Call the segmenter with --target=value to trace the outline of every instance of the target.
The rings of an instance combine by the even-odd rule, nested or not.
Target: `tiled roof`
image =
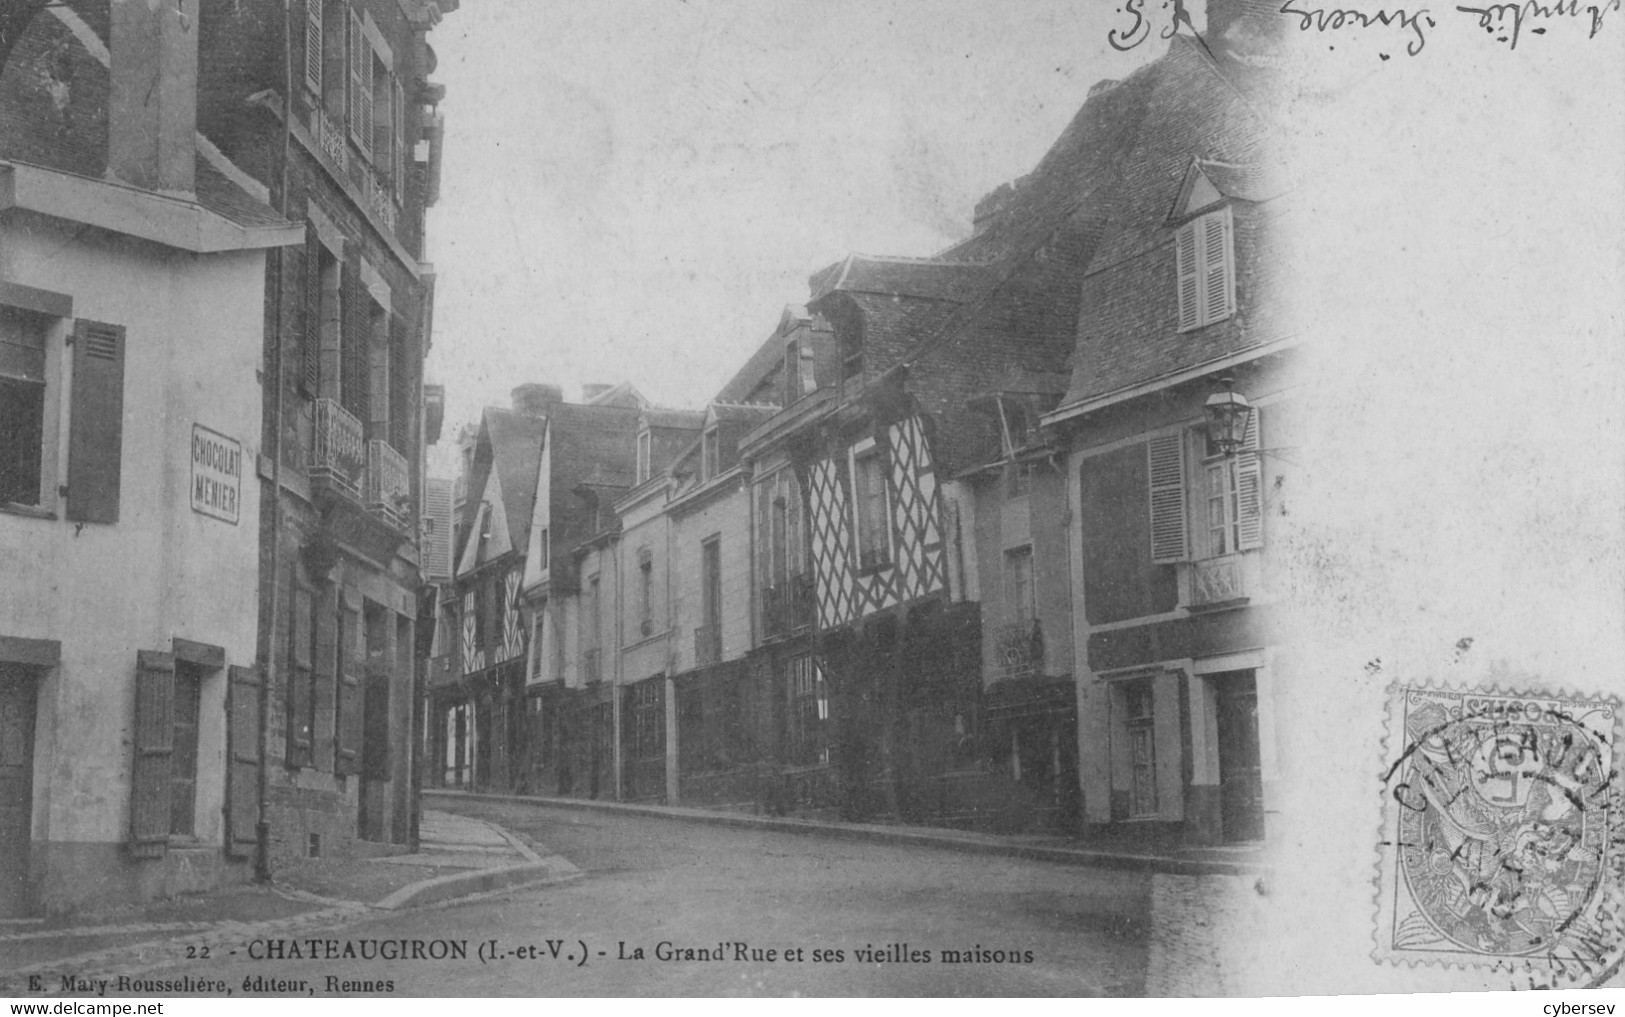
[[[992,273],[987,265],[958,259],[879,257],[854,254],[816,274],[809,281],[811,302],[837,291],[878,294],[962,302],[973,299],[991,278]]]
[[[1274,292],[1278,255],[1271,246],[1270,199],[1284,192],[1287,186],[1271,157],[1273,126],[1267,112],[1269,75],[1254,68],[1238,68],[1221,54],[1218,62],[1191,39],[1179,34],[1164,57],[1139,72],[1147,84],[1146,111],[1139,129],[1124,142],[1108,203],[1112,215],[1083,283],[1083,304],[1072,361],[1072,378],[1061,408],[1131,388],[1281,338],[1287,330]],[[1168,220],[1193,157],[1219,191],[1239,200],[1232,203],[1237,282],[1237,312],[1227,320],[1180,333],[1174,246],[1177,233]]]
[[[541,455],[549,419],[489,406],[484,412],[475,455],[476,475],[480,473],[480,465],[488,454],[500,481],[509,531],[518,553],[525,554],[533,513]],[[470,493],[482,492],[488,473],[471,478]]]

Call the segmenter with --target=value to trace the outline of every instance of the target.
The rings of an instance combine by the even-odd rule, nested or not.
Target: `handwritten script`
[[[1473,18],[1477,27],[1492,37],[1494,42],[1515,50],[1526,32],[1545,36],[1549,26],[1563,21],[1578,22],[1587,29],[1587,38],[1594,38],[1602,29],[1607,15],[1619,11],[1625,0],[1558,0],[1551,2],[1524,0],[1520,3],[1494,3],[1480,7],[1454,6],[1454,11]],[[1313,7],[1310,0],[1285,0],[1277,13],[1293,20],[1300,32],[1331,33],[1375,30],[1397,33],[1408,56],[1417,57],[1426,47],[1429,32],[1440,26],[1430,9],[1333,7]],[[1130,19],[1108,31],[1107,42],[1118,51],[1133,49],[1154,36],[1164,40],[1171,39],[1183,23],[1200,40],[1183,0],[1163,0],[1148,13],[1148,0],[1127,0],[1116,11]],[[1382,60],[1390,59],[1389,52],[1378,52]]]

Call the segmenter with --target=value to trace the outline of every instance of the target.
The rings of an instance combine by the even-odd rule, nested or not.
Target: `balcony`
[[[392,234],[396,228],[396,213],[390,189],[386,184],[382,184],[373,170],[363,164],[359,166],[362,179],[361,190],[367,202],[368,208]]]
[[[316,136],[322,151],[340,172],[348,172],[349,160],[346,138],[342,128],[326,115],[324,110],[318,108],[312,111],[312,133]]]
[[[385,441],[374,439],[368,443],[369,468],[366,477],[366,506],[396,528],[405,528],[410,517],[410,482],[407,460]]]
[[[766,587],[763,592],[762,605],[764,635],[768,637],[786,636],[811,625],[813,618],[813,603],[811,577],[804,575],[795,575],[787,578],[777,585]]]
[[[324,398],[315,400],[312,443],[307,469],[312,484],[324,483],[357,500],[361,499],[362,488],[367,472],[367,452],[363,424],[334,400]]]
[[[601,680],[600,649],[592,648],[583,651],[582,664],[582,673],[583,683],[589,684]]]
[[[1036,620],[1022,620],[998,626],[992,634],[995,648],[995,680],[1027,678],[1035,676],[1040,672],[1043,659],[1043,639],[1040,627]]]
[[[720,625],[713,624],[699,627],[695,631],[695,666],[704,666],[719,663],[721,656]]]
[[[1195,608],[1213,607],[1247,601],[1249,595],[1248,566],[1247,557],[1257,557],[1233,554],[1190,563],[1190,607]]]

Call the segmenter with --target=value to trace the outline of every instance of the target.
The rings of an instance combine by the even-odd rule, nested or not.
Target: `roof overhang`
[[[1180,385],[1214,372],[1265,358],[1298,345],[1298,335],[1292,334],[1259,344],[1242,351],[1217,358],[1107,393],[1063,405],[1040,419],[1042,426],[1057,425],[1109,407]]]
[[[303,223],[247,227],[234,222],[190,200],[23,163],[0,163],[0,211],[17,209],[99,228],[194,253],[209,253],[274,248],[304,243]]]

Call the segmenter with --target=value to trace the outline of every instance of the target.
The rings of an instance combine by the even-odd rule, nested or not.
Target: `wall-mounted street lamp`
[[[1248,425],[1254,410],[1246,397],[1235,390],[1232,378],[1226,376],[1219,379],[1220,390],[1211,395],[1207,400],[1204,408],[1210,440],[1225,456],[1235,455],[1244,442]]]

